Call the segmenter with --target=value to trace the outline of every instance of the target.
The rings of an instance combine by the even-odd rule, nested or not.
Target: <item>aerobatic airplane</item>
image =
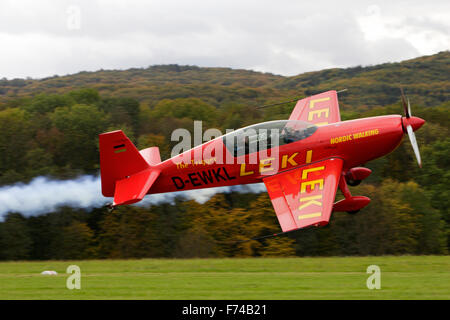
[[[364,196],[353,196],[347,187],[356,185],[369,176],[372,170],[361,166],[369,161],[383,156],[393,151],[400,143],[404,134],[408,134],[420,167],[421,160],[414,132],[425,123],[423,119],[411,116],[410,106],[402,91],[402,101],[406,116],[391,115],[341,121],[337,93],[333,90],[299,100],[288,120],[279,120],[260,123],[237,130],[204,143],[162,162],[157,146],[138,151],[121,130],[99,134],[102,192],[105,197],[115,197],[111,207],[139,202],[147,194],[161,193],[264,182],[283,232],[311,226],[323,226],[328,224],[332,211],[355,213],[369,204],[370,199]],[[342,191],[345,199],[335,202],[337,187]]]

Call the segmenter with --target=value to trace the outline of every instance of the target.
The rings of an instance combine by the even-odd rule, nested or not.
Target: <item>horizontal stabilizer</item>
[[[131,204],[140,201],[147,193],[150,188],[156,180],[160,173],[160,171],[158,170],[147,169],[140,172],[130,176],[124,179],[116,181],[114,199],[113,206],[120,205]]]

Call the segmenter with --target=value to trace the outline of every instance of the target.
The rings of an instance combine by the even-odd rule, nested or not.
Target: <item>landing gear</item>
[[[356,167],[352,168],[346,172],[345,177],[347,184],[351,186],[356,186],[360,184],[362,180],[366,179],[371,173],[371,170],[367,168],[361,167]]]
[[[339,187],[343,194],[345,198],[333,204],[333,211],[338,212],[347,212],[350,214],[354,214],[358,213],[361,209],[369,204],[370,200],[369,198],[362,196],[352,196],[348,187],[348,182],[344,173],[343,172],[339,181]]]
[[[358,180],[348,179],[347,182],[348,185],[353,186],[358,186],[360,184],[362,180]]]
[[[108,212],[110,213],[114,211],[115,207],[113,204],[114,203],[109,203],[104,207],[107,208]]]

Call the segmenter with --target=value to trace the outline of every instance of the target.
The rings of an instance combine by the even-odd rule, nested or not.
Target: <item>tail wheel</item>
[[[114,207],[113,203],[109,203],[105,205],[105,207],[109,213],[113,212],[115,209],[115,205]]]
[[[349,179],[347,182],[348,185],[353,186],[358,186],[361,182],[363,180],[357,180]]]

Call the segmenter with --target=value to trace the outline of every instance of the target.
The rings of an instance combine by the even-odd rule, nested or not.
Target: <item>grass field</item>
[[[62,261],[22,262],[0,262],[0,299],[278,299],[288,300],[295,299],[450,299],[450,256],[408,256],[390,257],[285,258],[203,259],[176,260],[170,259],[120,260]],[[73,263],[81,268],[81,290],[70,290],[66,288],[66,268]],[[366,272],[367,266],[375,264],[381,268],[381,290],[369,290],[366,286],[366,281],[369,276]],[[54,270],[58,272],[58,276],[46,276],[39,274],[44,270]]]

